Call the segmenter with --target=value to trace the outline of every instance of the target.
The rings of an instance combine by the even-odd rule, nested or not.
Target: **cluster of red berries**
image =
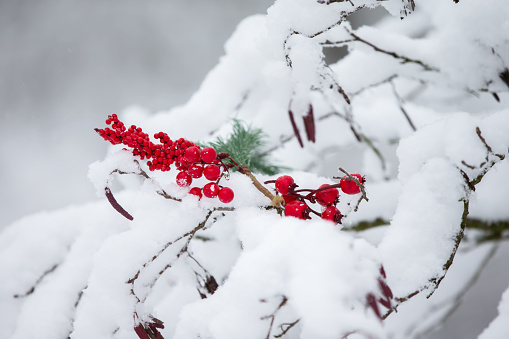
[[[274,182],[276,190],[283,197],[285,204],[285,215],[295,217],[301,219],[311,219],[310,213],[313,213],[321,217],[322,219],[331,221],[340,225],[343,216],[336,206],[339,202],[339,187],[345,194],[357,194],[361,192],[360,188],[355,181],[346,177],[340,180],[340,184],[331,185],[325,184],[314,190],[306,189],[297,189],[298,186],[291,176],[284,175],[279,177],[274,181],[269,181],[265,183]],[[306,200],[312,203],[317,203],[323,207],[322,213],[315,212],[306,202]],[[356,178],[361,185],[366,181],[360,174],[354,174],[351,176]],[[307,194],[300,194],[307,191]]]
[[[194,179],[204,176],[210,182],[202,188],[196,187],[191,188],[189,193],[197,196],[201,199],[202,195],[211,198],[218,197],[221,202],[228,203],[232,201],[234,197],[233,190],[227,187],[217,185],[222,176],[228,171],[228,167],[221,160],[230,155],[226,154],[218,154],[214,148],[208,147],[203,148],[189,141],[181,138],[173,142],[165,132],[154,133],[154,139],[159,139],[160,143],[156,144],[151,141],[149,135],[143,132],[141,128],[134,125],[128,128],[118,118],[115,113],[106,120],[107,125],[111,124],[111,128],[94,129],[100,136],[114,145],[123,144],[133,149],[133,155],[140,156],[141,160],[152,159],[146,162],[151,171],[159,170],[168,172],[173,164],[179,171],[175,182],[182,187],[189,187]]]

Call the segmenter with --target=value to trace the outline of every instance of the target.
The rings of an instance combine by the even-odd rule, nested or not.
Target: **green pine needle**
[[[229,153],[232,159],[239,164],[248,166],[252,172],[273,175],[281,171],[281,167],[269,163],[268,157],[267,153],[262,152],[262,148],[266,145],[265,135],[261,129],[247,126],[239,120],[233,119],[233,133],[226,139],[219,137],[214,141],[202,146],[209,146],[214,148],[218,153],[221,152]]]

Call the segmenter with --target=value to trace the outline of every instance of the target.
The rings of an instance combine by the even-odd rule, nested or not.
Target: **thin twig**
[[[291,323],[284,323],[279,326],[282,331],[280,334],[276,335],[273,336],[276,338],[280,338],[284,336],[285,334],[297,324],[299,323],[300,319],[300,318],[295,321]],[[283,327],[286,326],[286,328]]]
[[[157,259],[167,248],[181,240],[187,238],[186,242],[177,255],[174,261],[178,259],[183,254],[187,251],[188,244],[192,239],[195,234],[200,230],[204,228],[208,220],[214,211],[230,211],[234,209],[232,208],[220,207],[209,210],[203,221],[190,231],[187,232],[173,240],[165,244],[151,259],[144,263],[134,276],[129,279],[126,283],[131,285],[131,294],[136,298],[138,302],[143,302],[139,298],[134,291],[134,285],[136,281],[139,277],[142,270]],[[169,268],[170,268],[173,262],[168,264],[160,271],[155,279],[156,280]]]
[[[425,69],[427,71],[431,71],[436,72],[440,71],[437,68],[430,66],[419,60],[413,59],[410,58],[402,55],[397,54],[397,53],[385,50],[362,38],[357,35],[345,27],[345,29],[355,40],[365,44],[371,47],[376,51],[385,54],[389,55],[397,59],[399,59],[403,61],[403,63],[414,63],[419,65]]]
[[[417,130],[411,119],[408,114],[405,108],[404,107],[404,102],[403,100],[397,91],[395,85],[393,81],[390,81],[391,86],[393,93],[397,100],[399,104],[399,107],[401,111],[407,120],[411,128],[415,131]]]
[[[238,170],[241,173],[247,176],[251,179],[254,186],[263,194],[268,198],[270,199],[273,206],[275,207],[279,207],[284,200],[279,196],[274,196],[266,187],[261,184],[251,172],[249,168],[248,167],[243,165],[239,165]]]
[[[270,337],[277,312],[283,307],[284,307],[288,300],[288,298],[287,297],[283,295],[282,298],[282,300],[276,309],[273,313],[267,316],[262,317],[261,320],[263,320],[270,319],[270,323],[269,328],[267,335],[265,339],[269,339]]]
[[[469,280],[465,286],[457,295],[442,302],[429,309],[429,313],[433,314],[438,311],[444,307],[442,305],[451,303],[451,298],[452,300],[453,306],[449,309],[447,313],[440,318],[440,322],[429,328],[425,331],[421,332],[419,336],[424,336],[432,331],[436,328],[441,327],[447,320],[459,307],[463,301],[465,296],[469,290],[473,287],[478,280],[482,272],[489,262],[494,256],[499,246],[498,242],[497,244],[494,244],[488,253],[483,259],[479,265],[475,273]]]
[[[31,288],[26,292],[22,294],[16,294],[12,297],[17,298],[24,298],[30,295],[34,292],[37,287],[45,277],[55,271],[59,265],[60,264],[54,264],[53,266],[42,273],[40,277],[39,277]]]
[[[357,96],[366,90],[377,87],[390,82],[399,76],[397,74],[393,74],[387,78],[380,81],[366,86],[362,88],[351,94],[353,97]]]
[[[443,266],[443,274],[439,277],[430,279],[431,286],[426,286],[418,290],[411,293],[405,297],[401,298],[396,298],[397,304],[384,315],[384,319],[394,311],[395,311],[400,304],[411,298],[426,289],[431,289],[431,291],[428,295],[427,298],[431,297],[438,287],[446,275],[453,261],[459,246],[464,236],[464,232],[468,225],[468,221],[467,217],[469,212],[469,204],[468,193],[467,191],[465,197],[462,199],[463,203],[463,211],[460,228],[455,240],[454,245],[449,258]],[[484,167],[483,171],[473,180],[468,183],[468,191],[473,191],[476,185],[480,183],[486,173],[497,163],[505,158],[505,155],[494,154],[499,158],[483,165]],[[481,134],[479,127],[477,127],[476,132],[482,143],[486,146],[488,156],[494,153]]]

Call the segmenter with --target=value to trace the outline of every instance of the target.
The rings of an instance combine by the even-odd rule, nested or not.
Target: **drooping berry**
[[[216,183],[212,182],[210,183],[209,183],[204,186],[202,191],[205,196],[209,198],[215,198],[218,194],[219,190],[219,186]]]
[[[200,159],[200,153],[201,153],[198,147],[194,146],[190,147],[188,147],[185,151],[184,156],[187,161],[192,164],[198,162]]]
[[[290,176],[284,175],[277,178],[275,184],[276,189],[279,193],[283,194],[287,194],[289,191],[292,185],[294,185],[294,179]]]
[[[198,187],[194,187],[190,189],[189,194],[190,194],[197,196],[200,200],[202,197],[202,190]]]
[[[205,147],[201,152],[201,158],[204,162],[209,163],[211,163],[216,159],[217,153],[215,149],[211,147]]]
[[[348,179],[345,178],[340,180],[340,186],[342,191],[347,194],[353,195],[361,192],[360,188],[355,181]],[[357,178],[362,185],[365,181],[363,177],[359,174],[352,174],[353,177]]]
[[[203,166],[198,164],[193,164],[188,167],[188,173],[194,178],[199,178],[202,176],[203,172]]]
[[[204,168],[203,173],[206,178],[207,179],[211,181],[217,180],[221,172],[220,167],[214,164],[210,164],[212,165],[208,165]]]
[[[320,205],[325,206],[330,206],[334,204],[339,195],[339,192],[337,188],[333,187],[331,188],[322,190],[315,193],[316,200]],[[326,184],[322,184],[319,188],[324,188],[329,186],[331,185]]]
[[[296,200],[297,198],[297,196],[290,194],[283,194],[282,196],[285,202],[285,205],[291,202]]]
[[[289,203],[285,206],[285,215],[287,216],[291,216],[295,217],[299,219],[310,219],[309,214],[309,209],[307,205],[303,202],[295,200]]]
[[[176,182],[179,186],[184,187],[190,186],[190,185],[192,182],[192,177],[186,172],[182,171],[181,173],[180,171],[176,177]]]
[[[322,212],[321,217],[322,219],[331,221],[337,224],[341,224],[342,215],[338,209],[334,206],[329,206]]]
[[[228,187],[224,187],[219,190],[218,195],[219,200],[224,203],[228,203],[232,201],[234,197],[234,193],[232,189]]]

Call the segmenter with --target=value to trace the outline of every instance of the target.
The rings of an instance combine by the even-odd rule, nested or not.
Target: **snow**
[[[294,320],[302,318],[300,338],[334,338],[339,333],[347,333],[366,318],[363,302],[366,294],[377,289],[376,280],[379,270],[374,248],[361,240],[354,240],[327,223],[303,221],[293,218],[282,218],[266,212],[261,215],[257,209],[247,209],[238,213],[236,218],[242,219],[238,233],[243,245],[243,250],[223,287],[211,297],[186,306],[183,311],[175,338],[185,338],[197,336],[225,338],[258,338],[266,333],[268,320],[262,318],[274,311],[283,296],[288,298],[292,313],[283,317]],[[378,321],[371,314],[368,327],[370,332],[380,334],[382,330]]]
[[[128,229],[126,220],[113,211],[107,202],[103,201],[75,207],[71,206],[58,211],[39,214],[24,218],[13,224],[3,232],[1,237],[0,268],[3,276],[2,281],[0,311],[3,321],[0,336],[6,338],[54,338],[68,335],[72,330],[72,324],[74,317],[74,306],[79,297],[79,293],[87,286],[87,282],[92,266],[92,257],[105,239],[113,234]],[[34,287],[33,293],[26,295]],[[49,271],[55,267],[51,273],[44,273]],[[14,295],[22,295],[14,299]]]
[[[341,194],[339,208],[345,216],[342,227],[313,216],[310,221],[280,216],[246,176],[235,171],[218,183],[232,188],[236,198],[226,206],[217,199],[197,198],[175,183],[176,171],[161,173],[149,171],[143,161],[120,146],[111,147],[106,159],[91,164],[88,176],[100,197],[110,187],[120,205],[134,217],[130,223],[103,199],[98,202],[22,219],[0,234],[0,271],[10,278],[0,291],[0,336],[19,338],[137,338],[133,328],[155,316],[166,323],[162,333],[165,338],[261,338],[279,334],[287,324],[296,324],[286,333],[288,338],[337,338],[353,333],[376,338],[399,337],[409,329],[431,328],[447,310],[447,306],[421,326],[418,317],[407,316],[411,324],[384,326],[367,300],[369,294],[381,299],[382,266],[387,276],[386,282],[394,294],[393,305],[408,307],[402,300],[419,292],[416,314],[426,314],[424,296],[434,291],[446,274],[463,235],[462,223],[470,201],[471,216],[486,221],[507,220],[508,185],[509,113],[505,99],[498,104],[489,93],[504,89],[499,76],[504,59],[462,32],[475,10],[482,16],[492,12],[491,7],[464,1],[457,5],[429,1],[416,13],[415,28],[409,31],[384,23],[378,27],[363,27],[354,31],[346,24],[337,25],[343,16],[357,9],[348,2],[321,4],[313,0],[278,0],[265,16],[252,16],[242,21],[225,47],[225,54],[186,105],[153,114],[141,107],[132,106],[120,115],[127,125],[138,124],[150,134],[163,130],[174,138],[206,141],[231,132],[231,118],[240,118],[265,129],[274,158],[301,188],[314,188],[339,181],[313,173],[332,157],[335,177],[344,175],[335,169],[340,166],[355,174],[346,164],[356,163],[367,177],[365,188],[369,199],[353,210],[361,195]],[[351,54],[329,68],[323,60],[323,43],[353,38],[352,32],[379,48],[359,41],[347,42]],[[294,112],[298,129],[304,137],[303,116],[311,104],[315,113],[317,140],[313,143],[304,138],[304,149],[299,146],[288,118],[288,109]],[[491,24],[477,24],[489,32],[467,30],[476,38],[504,52],[508,43]],[[381,5],[398,17],[409,1],[357,1],[356,5],[370,7]],[[497,335],[507,309],[507,291],[499,307],[501,316],[482,335]],[[201,300],[201,281],[212,275],[220,286]],[[387,226],[355,234],[351,229],[362,222],[380,221]],[[480,266],[485,251],[457,255]],[[458,281],[475,273],[465,266],[450,280]],[[493,17],[506,26],[505,10]],[[256,174],[260,183],[277,177]],[[416,127],[415,132],[402,112],[406,111]],[[479,94],[479,101],[471,106],[472,92]],[[162,190],[181,201],[162,198]],[[467,57],[456,63],[457,53],[468,53]],[[483,178],[474,191],[471,186],[475,178]],[[193,186],[202,186],[204,178],[193,181]],[[143,169],[151,179],[139,175]],[[466,285],[457,283],[455,292]],[[451,16],[451,23],[439,28]],[[309,206],[320,211],[317,203]],[[381,314],[388,311],[380,305]]]
[[[509,336],[509,328],[507,319],[509,316],[509,289],[507,289],[502,296],[500,303],[498,307],[499,314],[484,332],[479,336],[480,339],[501,338]]]

